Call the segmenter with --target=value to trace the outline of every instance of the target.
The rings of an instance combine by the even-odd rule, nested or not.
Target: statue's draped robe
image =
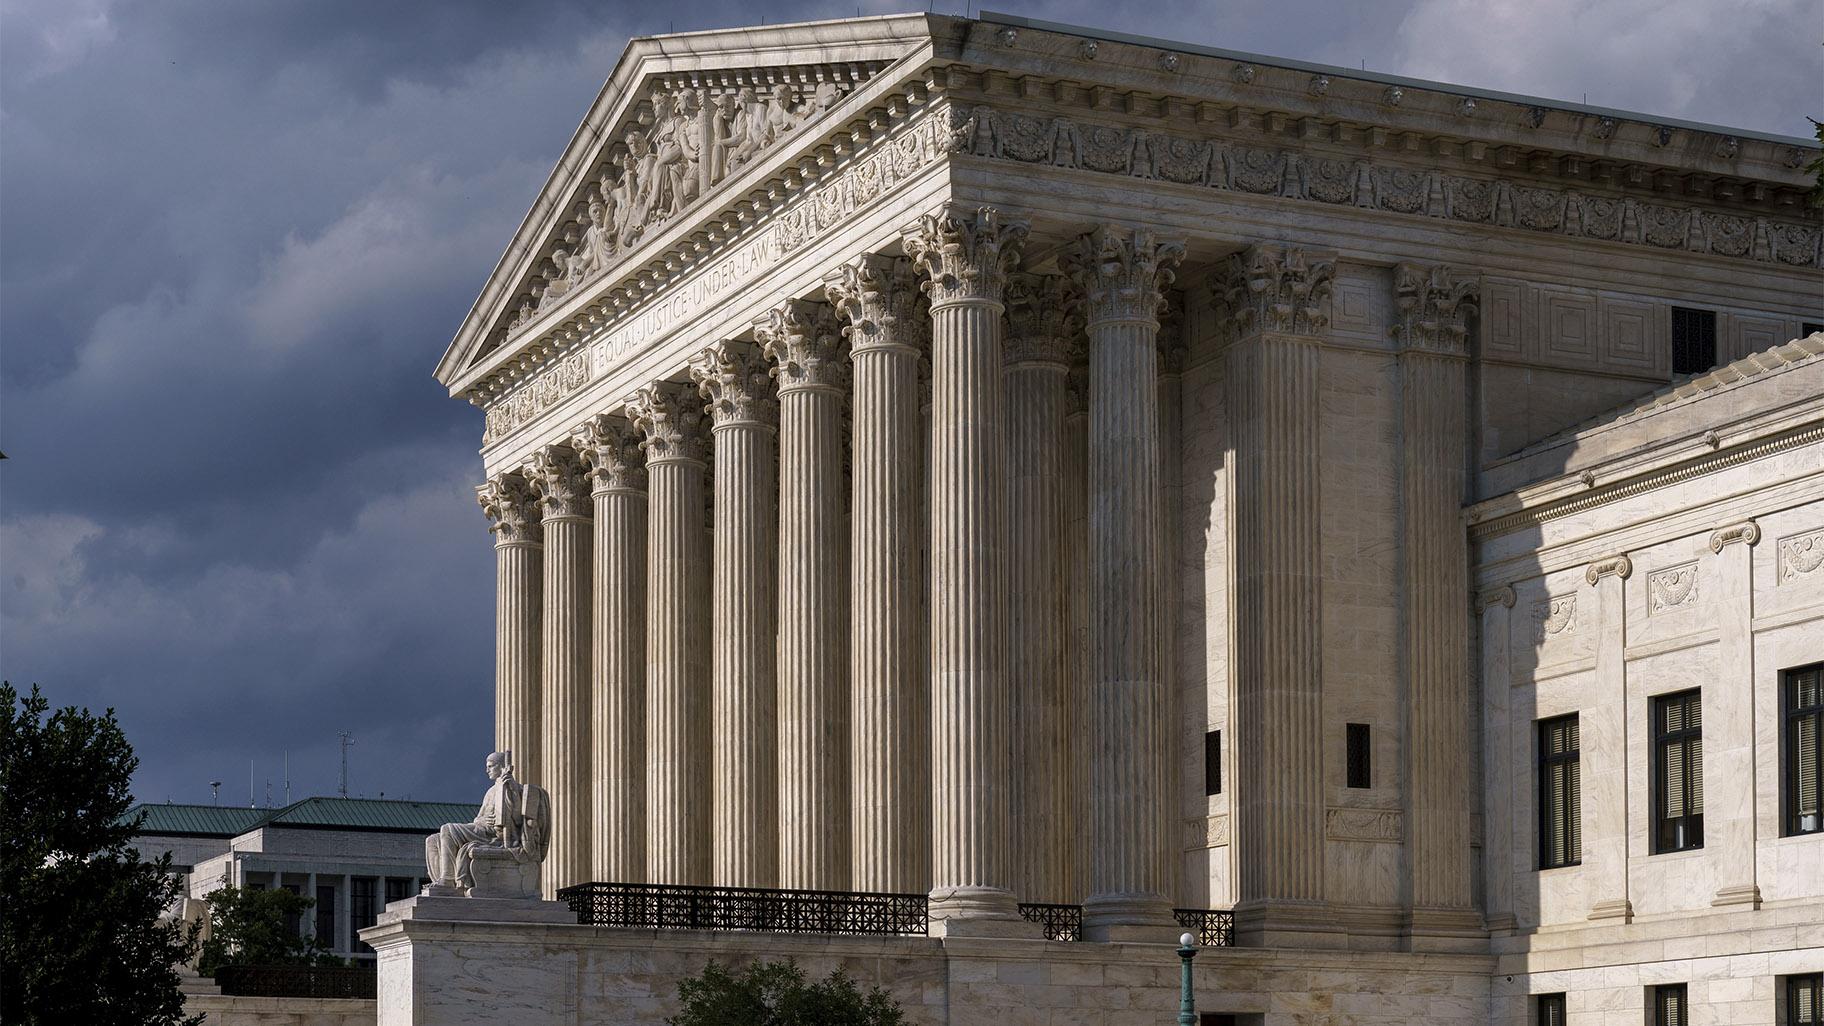
[[[488,789],[474,822],[444,824],[438,834],[427,838],[426,861],[434,881],[468,885],[470,874],[469,845],[505,848],[512,845],[520,786],[505,774]]]

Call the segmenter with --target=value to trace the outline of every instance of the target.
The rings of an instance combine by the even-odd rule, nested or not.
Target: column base
[[[1517,917],[1511,913],[1500,913],[1486,917],[1485,924],[1488,931],[1492,933],[1501,932],[1510,932],[1518,929]]]
[[[577,914],[564,904],[533,898],[498,898],[450,897],[423,894],[392,903],[377,918],[377,925],[410,921],[466,922],[577,925]]]
[[[1041,925],[1026,920],[1019,915],[1017,904],[1011,891],[999,888],[981,887],[938,888],[930,893],[928,908],[930,937],[970,937],[1037,938],[1042,936]]]
[[[1711,901],[1711,906],[1747,905],[1754,909],[1759,909],[1761,904],[1761,895],[1756,884],[1747,884],[1720,888]]]
[[[1631,901],[1624,899],[1615,899],[1606,901],[1597,902],[1591,909],[1587,916],[1587,920],[1598,920],[1614,918],[1618,918],[1624,923],[1631,922],[1633,915]]]
[[[1235,908],[1236,942],[1238,946],[1265,947],[1299,947],[1325,949],[1343,949],[1350,945],[1344,926],[1324,901],[1265,900],[1240,903]]]
[[[1175,943],[1183,930],[1172,916],[1170,902],[1158,894],[1129,892],[1092,895],[1083,904],[1083,937],[1085,941],[1106,942]]]
[[[1409,910],[1406,926],[1408,949],[1415,952],[1458,953],[1477,953],[1487,949],[1488,930],[1480,913],[1473,909],[1420,907]]]

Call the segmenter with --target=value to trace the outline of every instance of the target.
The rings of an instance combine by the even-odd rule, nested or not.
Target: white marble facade
[[[937,935],[1022,935],[1016,901],[1082,903],[1093,940],[1168,940],[1171,907],[1235,908],[1244,946],[1497,956],[1507,974],[1489,1014],[1515,1023],[1569,944],[1631,944],[1658,929],[1730,936],[1824,916],[1823,837],[1779,837],[1773,688],[1781,669],[1824,659],[1824,540],[1823,364],[1815,342],[1775,349],[1824,317],[1820,218],[1803,204],[1808,143],[1023,23],[914,15],[634,40],[438,367],[438,380],[485,412],[483,500],[499,549],[496,739],[553,798],[547,889],[588,880],[929,892]],[[1676,685],[1704,687],[1714,840],[1697,855],[1644,855],[1644,701]],[[1584,865],[1542,874],[1533,867],[1531,724],[1559,708],[1587,709]],[[1594,424],[1578,424],[1666,385],[1675,306],[1711,312],[1718,360],[1773,361]],[[1820,936],[1797,928],[1716,957],[1799,951],[1759,976],[1824,967]],[[1365,779],[1349,779],[1349,727],[1368,739]],[[1220,790],[1206,786],[1205,734],[1220,731]],[[1609,974],[1557,989],[1635,988]],[[1709,540],[1751,521],[1758,539]]]

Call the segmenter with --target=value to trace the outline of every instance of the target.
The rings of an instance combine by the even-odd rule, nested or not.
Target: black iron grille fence
[[[1082,941],[1082,906],[1069,904],[1023,903],[1018,906],[1020,915],[1028,920],[1041,925],[1044,938],[1048,940],[1065,941]]]
[[[927,895],[610,883],[588,883],[561,889],[556,896],[577,913],[579,924],[613,927],[655,929],[743,930],[854,935],[926,935],[928,930]]]
[[[252,965],[228,965],[217,968],[214,979],[225,995],[238,996],[375,999],[377,974],[373,967],[270,966]]]
[[[1235,929],[1233,911],[1177,908],[1172,911],[1177,922],[1196,935],[1198,947],[1235,946]]]

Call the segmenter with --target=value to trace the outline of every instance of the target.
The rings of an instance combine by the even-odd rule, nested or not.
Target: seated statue
[[[540,866],[547,853],[550,819],[550,801],[544,789],[514,780],[510,752],[494,752],[486,758],[486,775],[493,781],[473,822],[445,824],[425,840],[426,864],[431,881],[424,894],[506,898],[536,898],[540,896]]]

